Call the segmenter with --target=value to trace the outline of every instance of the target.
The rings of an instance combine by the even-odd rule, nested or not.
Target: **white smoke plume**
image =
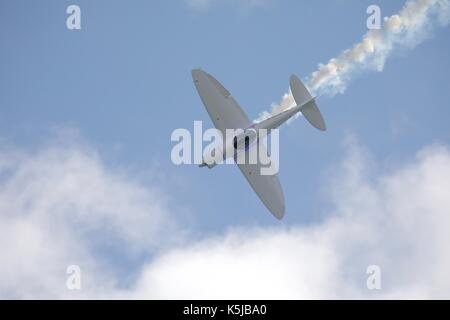
[[[328,95],[332,96],[338,93],[342,94],[346,89],[349,81],[359,72],[370,70],[383,71],[386,60],[395,50],[401,48],[412,49],[425,40],[435,25],[446,26],[450,21],[450,0],[416,0],[414,1],[407,1],[399,13],[385,18],[381,29],[369,30],[364,36],[362,40],[351,48],[345,50],[338,56],[329,60],[328,64],[319,64],[318,69],[303,80],[314,95]],[[282,98],[279,104],[273,103],[271,113],[266,111],[260,114],[258,120],[262,120],[296,105],[290,90]]]

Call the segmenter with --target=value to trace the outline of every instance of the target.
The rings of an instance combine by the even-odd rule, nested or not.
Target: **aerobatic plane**
[[[215,127],[225,136],[227,129],[242,129],[241,133],[223,143],[222,148],[223,160],[232,157],[236,158],[236,151],[247,153],[258,144],[258,148],[263,148],[262,144],[254,143],[262,138],[254,132],[265,131],[269,134],[271,130],[275,129],[299,112],[317,129],[325,131],[326,126],[322,116],[316,104],[316,100],[297,76],[292,75],[290,79],[290,86],[296,105],[265,120],[255,123],[251,122],[227,89],[211,75],[199,69],[193,69],[192,74],[193,80],[202,101]],[[282,219],[285,212],[285,204],[283,192],[277,174],[267,175],[261,174],[261,163],[242,163],[235,161],[239,168],[251,186],[268,210],[278,219]],[[213,168],[217,163],[217,159],[203,155],[203,161],[200,167]]]

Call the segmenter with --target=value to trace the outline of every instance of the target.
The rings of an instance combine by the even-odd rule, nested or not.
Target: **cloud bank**
[[[82,144],[51,144],[34,152],[14,146],[0,147],[0,265],[0,298],[207,298],[284,298],[289,299],[314,298],[450,298],[450,254],[447,246],[450,241],[450,148],[444,145],[432,145],[422,149],[411,159],[398,167],[387,170],[377,170],[376,160],[353,139],[346,143],[346,155],[331,177],[326,179],[327,199],[331,199],[331,208],[322,222],[309,226],[281,226],[269,228],[231,228],[226,232],[197,242],[186,237],[183,246],[178,242],[161,249],[162,243],[172,243],[175,214],[165,203],[164,198],[171,197],[155,186],[143,185],[128,173],[109,167],[92,148]],[[66,267],[72,264],[80,265],[82,272],[82,290],[72,292],[66,288]],[[369,291],[366,287],[366,267],[375,264],[382,270],[382,290]],[[117,272],[114,265],[124,260],[131,261],[130,268]],[[115,261],[105,252],[119,256]],[[124,285],[123,278],[130,279]],[[288,212],[292,215],[302,212]]]
[[[370,30],[365,34],[360,42],[342,52],[336,57],[332,58],[325,64],[319,64],[318,69],[303,80],[314,95],[332,95],[344,93],[350,81],[361,72],[375,70],[379,72],[383,71],[387,59],[395,52],[400,49],[412,49],[429,37],[433,30],[439,26],[447,26],[450,22],[450,0],[415,0],[406,2],[400,12],[384,19],[381,29]],[[260,114],[258,121],[262,120],[296,105],[291,92],[289,90],[282,98],[279,104],[273,104],[271,112],[264,112]]]
[[[238,228],[222,236],[168,252],[145,267],[135,289],[135,297],[166,298],[199,298],[288,299],[351,298],[448,298],[450,290],[450,254],[447,246],[450,240],[450,201],[448,197],[450,173],[450,150],[446,147],[437,145],[428,147],[420,151],[414,160],[392,172],[378,176],[371,173],[371,161],[361,148],[352,142],[349,146],[349,153],[337,175],[330,182],[329,190],[332,196],[334,209],[323,223],[309,227],[297,226],[293,227],[246,230]],[[366,288],[366,270],[369,265],[378,265],[382,272],[382,291],[371,291]]]
[[[66,288],[66,267],[75,264],[82,268],[86,293],[90,296],[117,289],[116,279],[108,272],[114,269],[115,261],[102,257],[102,252],[107,251],[120,256],[124,261],[145,253],[150,249],[161,245],[162,234],[176,228],[169,211],[165,194],[157,187],[144,186],[134,178],[120,171],[110,168],[103,163],[95,150],[79,142],[62,143],[57,142],[33,151],[2,143],[0,147],[0,252],[0,294],[1,298],[64,297],[70,293]]]

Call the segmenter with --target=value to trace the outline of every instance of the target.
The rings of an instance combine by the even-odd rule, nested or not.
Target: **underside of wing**
[[[228,90],[224,88],[222,84],[209,74],[199,69],[194,69],[192,72],[192,76],[197,90],[206,109],[216,128],[220,130],[224,135],[226,129],[231,129],[246,128],[250,123],[249,119],[232,96]]]
[[[262,165],[259,161],[255,164],[237,164],[239,168],[253,189],[264,204],[277,219],[282,219],[285,211],[285,205],[283,191],[277,175],[276,174],[270,175],[265,175],[261,174]],[[261,143],[259,146],[259,152],[267,154],[266,148]],[[249,159],[248,155],[246,155],[246,159]],[[254,146],[255,149],[258,146]],[[248,150],[245,152],[248,154]]]

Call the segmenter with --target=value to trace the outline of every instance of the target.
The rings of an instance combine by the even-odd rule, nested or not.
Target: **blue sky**
[[[171,148],[170,133],[177,128],[193,128],[193,120],[203,120],[206,127],[212,125],[192,83],[190,70],[199,67],[211,73],[225,85],[252,119],[287,92],[291,73],[305,77],[331,58],[360,40],[366,31],[366,8],[374,1],[273,1],[257,1],[252,4],[241,4],[237,1],[212,2],[205,8],[193,7],[189,1],[1,1],[0,6],[0,138],[5,143],[37,152],[62,132],[75,131],[82,141],[96,150],[107,167],[129,172],[144,185],[156,186],[168,195],[171,208],[180,223],[189,225],[190,236],[196,239],[223,233],[234,227],[312,226],[327,218],[331,202],[326,196],[328,179],[346,157],[345,141],[352,136],[377,160],[377,170],[391,172],[400,167],[419,150],[433,143],[450,144],[449,110],[450,92],[449,70],[450,40],[448,27],[436,29],[423,43],[411,50],[396,50],[388,60],[383,72],[364,72],[351,81],[345,94],[321,98],[319,104],[329,129],[325,133],[315,130],[302,117],[280,129],[280,178],[286,198],[286,216],[281,222],[274,219],[255,195],[237,168],[230,166],[219,166],[211,170],[194,166],[174,166],[170,159]],[[66,28],[66,7],[73,3],[79,4],[82,14],[82,29],[71,31]],[[394,15],[403,5],[404,1],[377,1],[383,16]],[[104,248],[104,256],[117,254]]]

